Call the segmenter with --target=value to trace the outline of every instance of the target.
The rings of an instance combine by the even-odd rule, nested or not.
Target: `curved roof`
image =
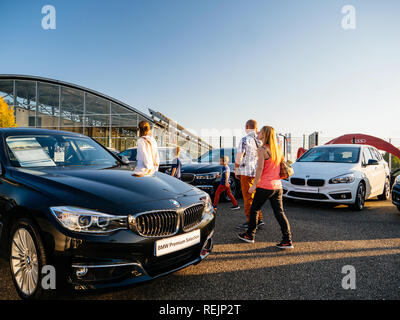
[[[155,122],[150,117],[142,112],[131,106],[116,99],[106,95],[94,90],[78,85],[66,82],[53,79],[35,76],[26,75],[8,74],[0,74],[0,80],[20,80],[37,81],[50,84],[59,85],[87,92],[89,93],[108,100],[114,103],[118,104],[139,114],[151,122]]]
[[[334,139],[325,144],[327,145],[332,144],[352,144],[353,141],[360,145],[370,145],[376,147],[377,149],[385,151],[399,158],[400,158],[400,150],[388,142],[384,140],[377,137],[372,136],[358,133],[354,134],[347,134]]]

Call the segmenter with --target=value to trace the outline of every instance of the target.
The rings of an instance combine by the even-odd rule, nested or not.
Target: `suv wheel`
[[[9,254],[10,270],[13,281],[18,294],[23,299],[34,299],[38,298],[42,295],[43,291],[41,287],[41,282],[42,276],[41,272],[42,266],[46,265],[46,258],[45,251],[38,232],[33,223],[27,219],[20,219],[13,226],[10,239]]]
[[[361,211],[363,210],[365,206],[365,202],[366,192],[365,186],[361,181],[357,189],[356,198],[354,203],[351,207],[355,210],[357,211]]]
[[[380,194],[378,197],[379,200],[388,200],[390,197],[390,182],[389,178],[386,178],[384,188],[384,190],[381,196]]]

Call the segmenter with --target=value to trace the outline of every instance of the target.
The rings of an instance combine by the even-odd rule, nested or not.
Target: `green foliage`
[[[392,171],[393,171],[400,168],[400,159],[394,156],[392,156]],[[389,164],[389,153],[385,153],[384,158]]]

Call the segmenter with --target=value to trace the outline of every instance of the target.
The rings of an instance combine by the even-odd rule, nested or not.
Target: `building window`
[[[60,109],[61,116],[61,130],[66,130],[81,133],[83,133],[84,119],[84,92],[80,90],[73,89],[65,87],[61,87],[61,111]]]
[[[29,120],[32,116],[35,120],[36,114],[36,82],[32,81],[20,81],[15,81],[16,100],[15,111],[17,125],[21,127],[25,127],[29,126]],[[32,126],[36,126],[35,124]]]
[[[60,87],[56,85],[53,85],[39,82],[38,85],[39,98],[38,99],[38,107],[37,120],[36,127],[43,127],[49,129],[58,129],[59,125],[60,108],[59,107],[60,102],[59,95]]]

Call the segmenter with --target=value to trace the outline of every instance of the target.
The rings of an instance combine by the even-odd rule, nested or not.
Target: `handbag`
[[[286,161],[285,161],[283,157],[282,160],[280,164],[280,178],[284,180],[287,179],[294,174],[294,171],[291,165]]]

